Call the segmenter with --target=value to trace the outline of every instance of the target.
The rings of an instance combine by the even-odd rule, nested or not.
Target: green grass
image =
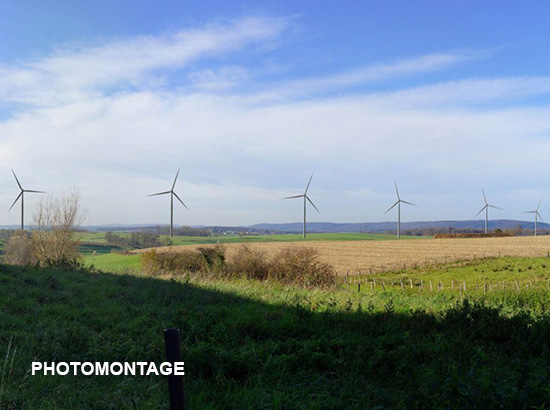
[[[92,264],[98,269],[107,271],[120,272],[128,268],[137,269],[141,268],[140,257],[136,255],[110,254],[112,248],[119,250],[122,248],[115,246],[107,245],[105,241],[105,233],[85,233],[80,237],[83,244],[80,248],[85,257],[84,262],[87,267]],[[266,235],[262,236],[222,236],[202,237],[176,236],[172,238],[174,246],[185,245],[245,243],[264,242],[284,242],[303,241],[301,235]],[[375,234],[345,233],[340,233],[336,234],[309,234],[306,241],[329,241],[394,240],[395,235]],[[401,237],[404,239],[412,239],[423,238],[418,236]],[[116,233],[121,236],[131,236],[127,233]],[[91,255],[94,250],[97,252],[95,258]]]
[[[79,248],[80,252],[84,255],[92,255],[93,253],[101,255],[110,253],[113,251],[121,251],[123,250],[120,246],[94,243],[80,243]]]
[[[550,277],[550,258],[503,257],[499,258],[488,258],[472,261],[464,261],[432,266],[406,269],[396,272],[368,276],[372,279],[392,281],[404,280],[407,284],[411,278],[417,286],[421,280],[426,284],[431,280],[434,284],[438,281],[450,287],[452,281],[465,281],[469,287],[486,284],[498,285],[504,282],[509,286],[516,281],[523,283],[527,281],[543,282],[545,287]]]
[[[125,272],[129,270],[138,271],[141,269],[141,255],[130,255],[114,253],[107,253],[94,256],[90,255],[84,257],[84,265],[89,266],[93,265],[98,270],[113,272]]]
[[[301,234],[291,234],[287,235],[270,235],[248,236],[223,236],[201,237],[180,237],[176,236],[172,238],[173,245],[205,244],[224,243],[243,243],[266,242],[283,242],[304,241]],[[307,235],[306,241],[349,241],[372,240],[394,240],[396,235],[376,234],[346,233],[321,233],[317,234],[313,233]],[[404,239],[410,239],[421,238],[414,236],[402,237]]]
[[[172,237],[173,245],[213,244],[220,243],[239,243],[262,242],[280,242],[303,241],[302,234],[293,234],[289,235],[282,235],[234,236],[213,236],[207,237],[185,236],[176,236]],[[306,241],[343,241],[376,240],[396,240],[395,235],[381,234],[345,233],[313,233],[307,235]],[[82,242],[105,243],[105,233],[82,233]],[[402,236],[401,239],[411,239],[428,238],[418,236]],[[130,237],[129,233],[116,233],[123,237]],[[160,235],[161,238],[168,238],[168,235]]]
[[[434,408],[546,408],[550,402],[550,293],[544,288],[512,292],[472,293],[465,303],[457,292],[382,291],[336,289],[331,291],[305,290],[264,282],[195,280],[188,282],[177,280],[167,281],[131,275],[32,269],[0,265],[0,364],[2,375],[0,387],[0,409],[82,408],[98,409],[167,408],[167,382],[161,377],[29,376],[31,361],[164,361],[163,328],[176,327],[182,330],[182,351],[186,365],[185,389],[189,408],[211,409]],[[490,271],[502,261],[516,271],[532,264],[533,278],[549,279],[550,271],[542,266],[542,260],[515,259],[483,260],[464,267],[462,273]],[[423,274],[439,279],[436,269],[427,269]]]
[[[87,242],[98,243],[102,244],[106,243],[105,238],[105,232],[80,232],[77,234],[79,239],[83,242]]]

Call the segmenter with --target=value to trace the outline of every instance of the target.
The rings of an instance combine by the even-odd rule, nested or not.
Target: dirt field
[[[246,245],[262,251],[271,256],[287,246],[301,246],[310,247],[318,250],[321,261],[326,262],[334,266],[340,274],[355,273],[381,272],[413,266],[417,266],[494,256],[548,256],[550,251],[550,236],[540,236],[538,237],[487,238],[441,239],[425,239],[394,241],[326,241],[271,243],[256,243]],[[168,250],[175,251],[182,249],[191,250],[205,245],[195,245],[191,246],[178,246],[167,248],[155,248],[160,252]],[[229,244],[225,246],[228,258],[232,257],[241,244]]]

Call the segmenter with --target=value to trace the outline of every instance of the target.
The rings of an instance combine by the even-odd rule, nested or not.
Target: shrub
[[[202,247],[197,249],[198,254],[202,256],[203,260],[202,262],[204,266],[202,270],[210,272],[218,272],[222,271],[225,266],[225,248],[221,245],[217,244],[212,247],[202,248]]]
[[[15,231],[7,242],[6,244],[4,258],[3,256],[3,261],[8,264],[19,265],[26,265],[34,263],[32,243],[32,240],[29,234],[24,231]]]
[[[164,275],[182,275],[188,273],[212,274],[222,277],[243,277],[249,279],[264,280],[268,279],[304,287],[326,287],[336,284],[336,274],[332,266],[318,261],[318,254],[316,250],[310,248],[296,247],[286,247],[270,261],[263,252],[252,249],[243,244],[229,263],[226,262],[225,249],[221,244],[216,246],[199,248],[194,251],[165,252],[159,253],[154,249],[146,252],[142,255],[142,268],[144,272],[153,276]]]
[[[194,273],[198,272],[204,269],[205,265],[203,256],[198,252],[189,251],[173,252],[166,252],[158,253],[154,249],[144,253],[142,256],[142,268],[144,272],[153,276],[164,275],[168,274],[181,275],[189,272]]]
[[[72,190],[57,198],[50,196],[44,197],[39,203],[33,219],[36,227],[33,231],[33,254],[41,266],[66,269],[78,268],[82,265],[77,261],[80,257],[79,248],[79,241],[75,236],[76,231],[84,219],[84,214],[80,202],[80,193],[76,190]]]
[[[298,285],[304,287],[325,287],[334,285],[336,281],[336,274],[334,269],[331,265],[324,263],[318,261],[318,253],[315,249],[303,247],[286,247],[275,256],[272,262],[270,270],[269,278],[285,283]]]
[[[265,253],[252,249],[246,245],[241,245],[232,261],[228,266],[227,271],[229,275],[239,277],[243,276],[248,279],[267,280],[270,270],[270,264],[266,257]]]

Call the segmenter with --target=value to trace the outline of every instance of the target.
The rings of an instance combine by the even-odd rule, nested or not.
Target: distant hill
[[[396,222],[381,222],[347,223],[311,222],[307,224],[308,232],[326,233],[349,232],[358,232],[381,233],[396,230]],[[429,221],[401,222],[401,231],[412,230],[451,228],[458,230],[484,230],[484,220],[466,220],[464,221]],[[270,224],[267,223],[253,225],[247,228],[253,229],[286,232],[302,232],[302,222],[294,223]],[[488,226],[490,230],[499,229],[504,230],[509,229],[513,229],[520,225],[522,229],[534,229],[534,222],[521,221],[517,220],[506,220],[490,220]],[[546,223],[538,222],[538,229],[545,230],[550,229],[550,225]]]
[[[308,222],[308,232],[315,233],[347,233],[360,232],[375,233],[396,232],[396,221],[387,222],[342,223],[320,222]],[[196,225],[191,227],[209,230],[216,234],[220,234],[230,232],[234,233],[255,234],[286,233],[298,233],[302,231],[302,222],[292,223],[265,223],[248,226],[212,226]],[[484,227],[484,220],[465,220],[461,221],[451,220],[444,221],[427,221],[401,222],[401,231],[416,231],[433,229],[437,230],[448,228],[458,231],[482,231]],[[148,231],[155,232],[162,226],[166,227],[166,225],[154,224],[112,224],[108,225],[84,226],[80,228],[90,231],[106,231],[119,232]],[[519,225],[524,230],[534,230],[534,222],[502,219],[489,221],[489,229],[513,230]],[[542,231],[550,230],[550,224],[539,222],[538,229]],[[4,229],[17,229],[18,225],[0,226]]]

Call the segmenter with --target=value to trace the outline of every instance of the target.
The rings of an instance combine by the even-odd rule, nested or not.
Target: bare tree
[[[84,220],[84,212],[81,207],[81,197],[79,191],[73,188],[57,198],[50,195],[41,200],[34,216],[33,247],[35,257],[42,266],[57,267],[65,267],[78,266],[79,251],[78,250],[79,240],[76,236],[76,230]]]

